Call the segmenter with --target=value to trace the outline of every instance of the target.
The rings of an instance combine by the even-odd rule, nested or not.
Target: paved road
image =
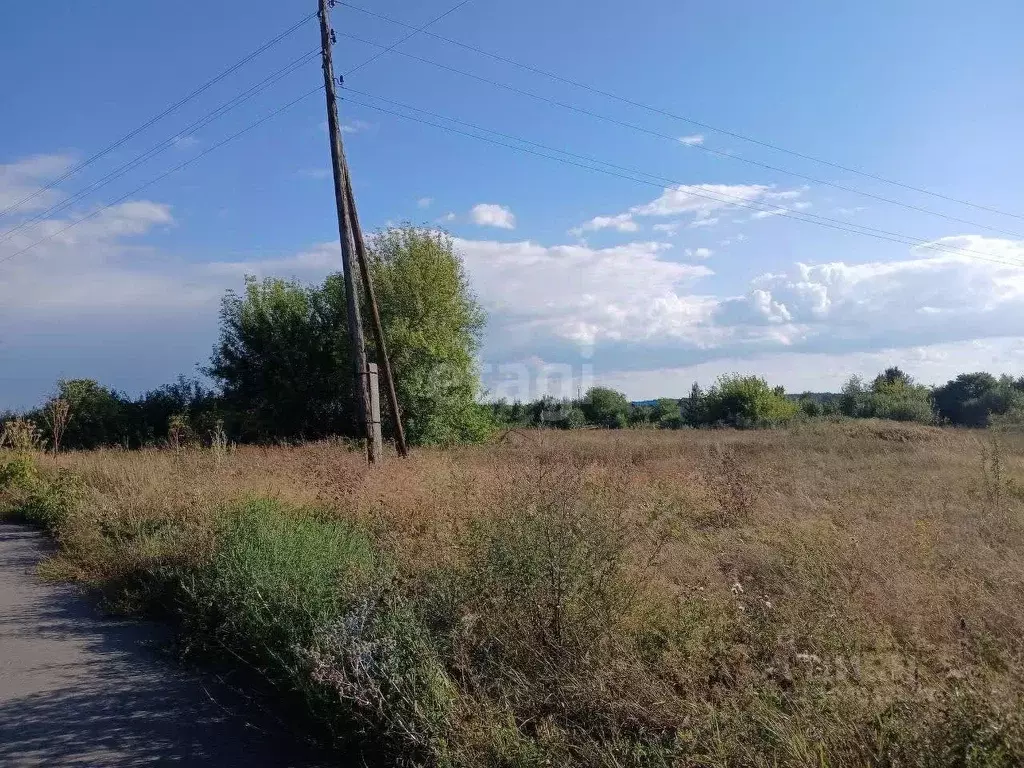
[[[0,766],[11,768],[26,766],[94,766],[101,768],[172,765],[187,768],[198,766],[263,768],[306,767],[316,764],[282,729],[245,714],[245,707],[229,690],[180,667],[157,649],[166,637],[156,625],[103,618],[74,588],[43,583],[35,575],[35,567],[47,547],[40,534],[22,526],[0,523]]]

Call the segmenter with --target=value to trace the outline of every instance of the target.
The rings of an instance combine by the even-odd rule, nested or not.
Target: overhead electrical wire
[[[174,112],[181,107],[236,71],[243,66],[296,31],[318,14],[314,12],[307,15],[291,26],[188,94],[104,149],[71,168],[58,178],[51,181],[17,202],[0,211],[0,218],[16,210],[45,192],[70,178],[124,144],[146,129]]]
[[[316,93],[323,91],[324,87],[320,85],[256,121],[249,124],[242,129],[208,148],[199,154],[173,167],[102,207],[29,245],[0,259],[0,263],[11,260],[89,220],[112,208],[167,177],[187,167],[280,114]]]
[[[591,110],[544,96],[528,90],[447,65],[428,58],[401,51],[394,51],[401,56],[470,78],[541,102],[625,128],[667,140],[675,144],[680,144],[679,138],[632,123],[595,112]],[[742,162],[776,172],[784,173],[804,180],[827,186],[929,215],[1014,237],[1024,239],[1024,234],[987,225],[953,216],[811,176],[701,145],[692,145],[687,149],[694,149]],[[383,47],[380,43],[347,33],[341,33],[343,37],[372,46]]]
[[[218,107],[179,131],[173,136],[154,146],[67,198],[14,227],[0,233],[0,243],[5,242],[22,230],[70,207],[77,201],[115,181],[142,164],[175,146],[180,138],[209,125],[221,117],[308,63],[318,56],[320,52],[319,46],[271,74],[263,80]]]
[[[966,248],[959,248],[918,238],[901,233],[877,229],[789,208],[771,203],[754,201],[724,193],[710,194],[699,185],[687,185],[675,180],[542,144],[487,128],[348,87],[344,93],[356,93],[405,109],[540,149],[544,152],[482,136],[428,120],[399,112],[342,95],[344,101],[380,112],[427,125],[453,133],[551,160],[658,188],[663,190],[665,183],[686,187],[686,193],[694,197],[720,203],[729,206],[767,213],[854,234],[858,234],[905,245],[953,254],[961,254],[976,259],[1023,269],[1024,263],[993,258],[990,254]],[[636,176],[642,176],[660,181],[650,181]],[[595,163],[606,167],[598,167],[586,163]]]
[[[468,4],[471,0],[463,0],[456,5],[419,27],[403,24],[412,31],[388,47],[380,46],[384,49],[380,51],[344,73],[344,76],[348,76],[372,63],[386,54],[393,51],[399,46],[413,37],[426,31],[427,29]]]
[[[541,76],[656,114],[805,160],[854,174],[880,182],[940,199],[995,214],[1024,220],[1024,214],[1008,212],[989,206],[947,195],[877,174],[780,146],[770,142],[723,128],[679,114],[536,67],[455,39],[424,30],[422,34],[432,38]],[[381,13],[347,2],[339,0],[338,5],[403,27],[412,28],[407,23]]]
[[[240,104],[268,87],[321,53],[319,46],[272,74],[259,83],[225,103],[168,139],[156,145],[59,204],[0,235],[0,244],[28,225],[67,208],[87,194],[105,186],[139,165],[174,145],[177,138],[186,133],[207,125]],[[0,216],[16,208],[63,181],[120,146],[133,137],[244,65],[267,49],[292,33],[319,13],[313,12],[187,96],[132,132],[29,196],[1,212]],[[178,165],[119,198],[57,231],[19,250],[0,259],[0,263],[10,260],[94,217],[172,174],[188,166],[323,88],[319,86],[313,90],[190,159]],[[396,48],[409,39],[468,4],[471,0],[462,1],[419,27],[409,27],[414,30],[390,46],[380,46],[383,50],[351,69],[348,74],[359,70]]]

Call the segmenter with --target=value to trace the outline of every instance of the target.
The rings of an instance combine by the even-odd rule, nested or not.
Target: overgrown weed
[[[539,432],[525,440],[418,454],[373,472],[342,447],[81,453],[41,461],[8,451],[0,459],[0,507],[34,511],[62,543],[53,571],[103,588],[122,609],[177,615],[190,648],[224,653],[271,682],[346,750],[357,742],[370,761],[427,766],[980,766],[1002,768],[1024,762],[1024,531],[1020,485],[1024,472],[1024,439],[1007,431],[986,448],[979,482],[978,441],[992,434],[878,423],[840,423],[766,433],[719,431],[608,433]]]

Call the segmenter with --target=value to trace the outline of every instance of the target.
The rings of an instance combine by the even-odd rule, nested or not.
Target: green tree
[[[126,398],[114,391],[101,386],[97,381],[90,379],[63,379],[58,382],[57,392],[32,419],[38,424],[47,425],[47,419],[42,415],[50,409],[54,400],[63,400],[68,406],[69,420],[61,442],[65,449],[89,449],[121,443],[127,435],[130,404]],[[52,436],[46,427],[44,436],[52,445]]]
[[[1016,386],[1016,382],[1009,376],[996,377],[983,372],[961,374],[934,390],[933,397],[938,415],[953,424],[976,427],[987,427],[994,416],[1001,416],[1024,407],[1024,394]]]
[[[810,418],[817,418],[824,415],[824,404],[809,393],[803,393],[798,400],[797,404],[803,414]]]
[[[867,400],[866,415],[878,418],[900,421],[915,421],[921,423],[930,423],[934,421],[934,414],[929,387],[915,384],[912,378],[898,368],[892,367],[877,376],[872,384]]]
[[[293,281],[271,278],[260,281],[248,277],[243,295],[229,291],[221,303],[221,336],[207,372],[220,383],[225,404],[238,414],[242,438],[264,440],[297,437],[316,438],[332,434],[353,434],[355,423],[351,400],[354,389],[354,375],[349,359],[344,283],[339,275],[331,275],[321,287],[308,287]]]
[[[578,429],[586,426],[586,418],[582,410],[578,407],[574,405],[568,411],[565,418],[562,423],[563,428],[568,429]]]
[[[796,404],[788,400],[781,387],[771,388],[763,378],[755,376],[726,375],[720,377],[703,398],[703,423],[717,425],[733,426],[742,428],[772,426],[782,424],[792,419],[798,409]]]
[[[488,410],[478,402],[481,388],[477,358],[487,317],[471,290],[462,261],[448,235],[407,226],[389,229],[374,236],[369,245],[369,259],[388,349],[394,368],[399,399],[410,441],[421,444],[446,444],[483,439],[493,427]]]
[[[244,295],[227,294],[221,309],[222,330],[208,372],[220,383],[226,405],[240,416],[246,436],[266,439],[354,434],[357,421],[352,403],[355,379],[349,356],[344,280],[338,274],[329,276],[323,285],[312,287],[281,279],[248,280]],[[407,226],[379,233],[370,239],[368,257],[409,442],[421,444],[444,444],[480,439],[493,429],[492,409],[479,402],[480,382],[477,361],[485,316],[469,288],[463,265],[449,237]]]
[[[852,375],[843,386],[839,400],[839,410],[843,415],[854,418],[863,417],[868,415],[870,393],[859,375]]]
[[[630,411],[630,403],[624,394],[613,389],[601,387],[593,387],[586,392],[580,406],[585,415],[588,422],[595,425],[611,428],[620,428],[627,425]]]
[[[655,421],[654,416],[655,407],[644,402],[639,404],[630,404],[628,423],[635,426],[648,425]]]
[[[705,416],[705,402],[706,394],[696,381],[692,386],[689,397],[684,400],[681,405],[683,423],[693,426],[699,426],[707,423]]]
[[[898,367],[893,366],[886,369],[876,377],[872,385],[872,391],[877,392],[895,388],[905,388],[913,385],[913,379]]]
[[[661,398],[656,401],[654,406],[652,419],[662,428],[676,429],[682,426],[683,421],[682,414],[682,410],[679,399]]]

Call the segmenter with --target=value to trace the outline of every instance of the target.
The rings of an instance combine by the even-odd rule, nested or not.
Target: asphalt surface
[[[22,525],[0,524],[0,767],[15,768],[26,766],[95,766],[99,768],[124,768],[140,766],[283,768],[309,768],[322,764],[284,726],[249,706],[243,698],[222,683],[179,665],[164,650],[168,634],[159,625],[106,618],[76,588],[43,582],[35,575],[37,562],[46,554],[47,543],[39,533]]]

